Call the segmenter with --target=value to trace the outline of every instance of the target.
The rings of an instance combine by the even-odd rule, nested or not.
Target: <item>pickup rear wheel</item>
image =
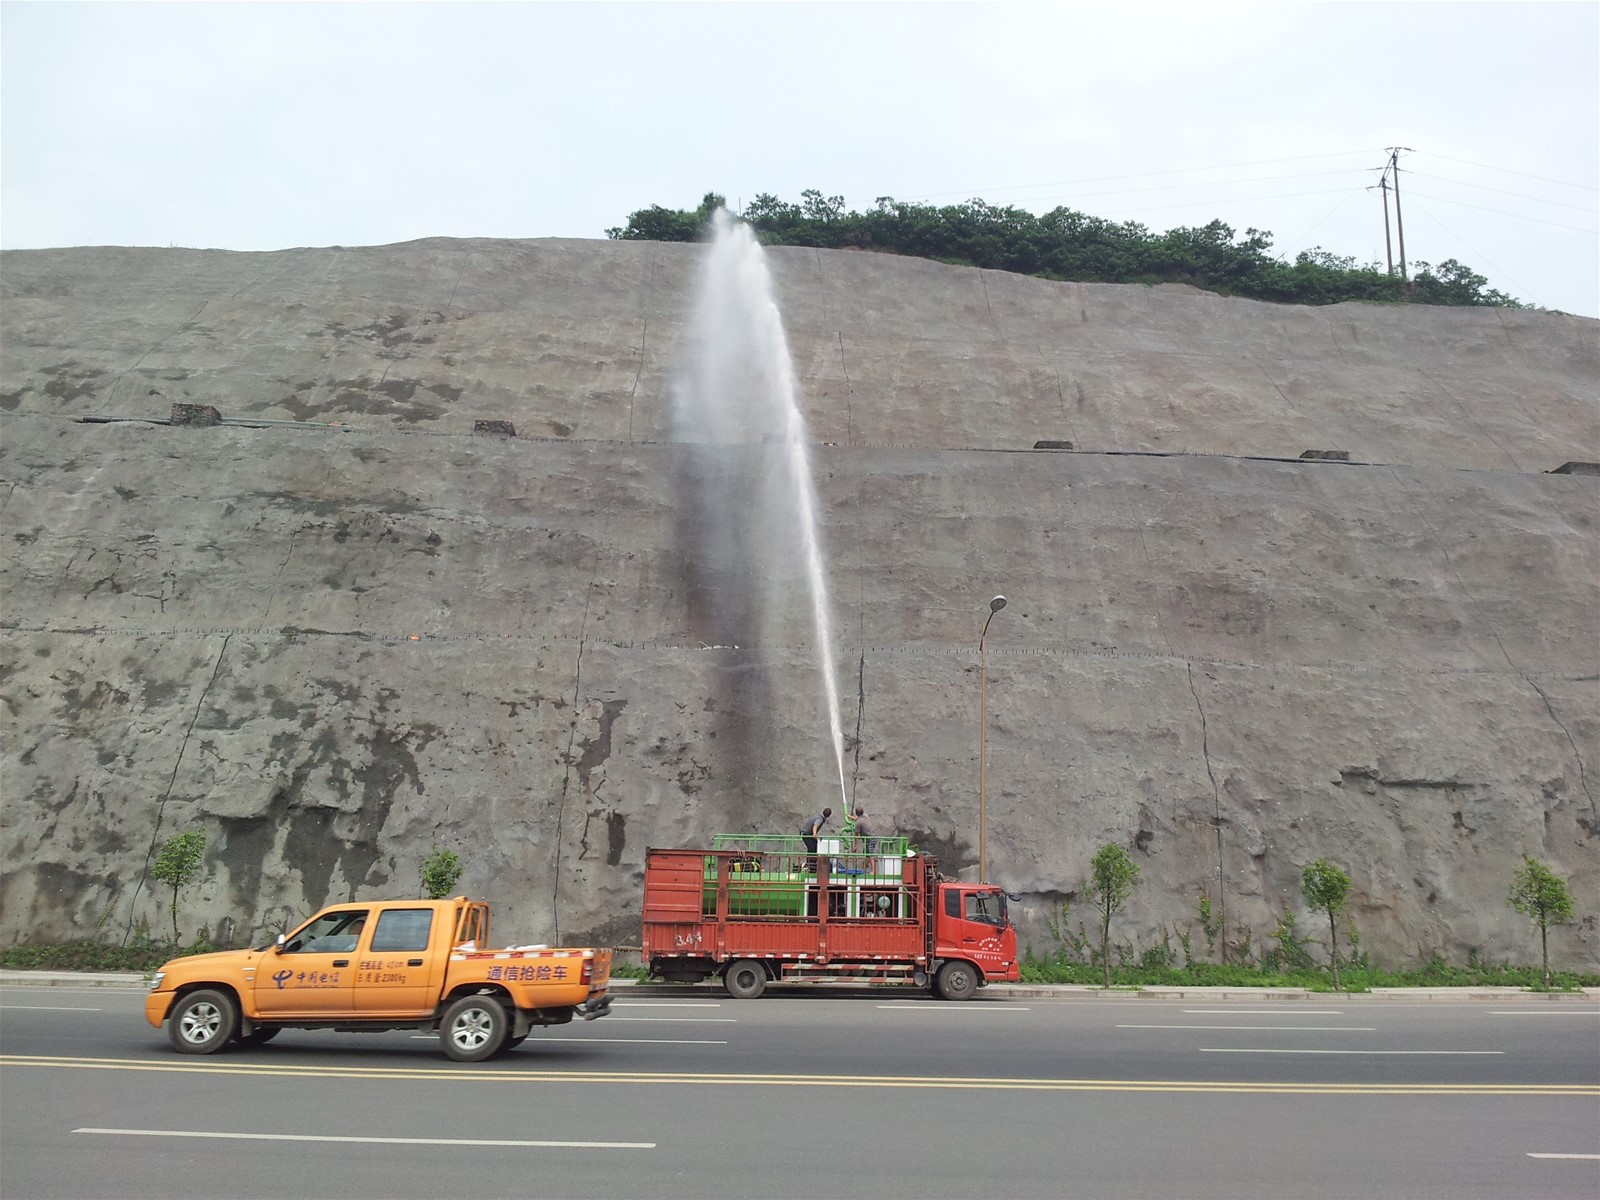
[[[238,1025],[237,1009],[231,998],[222,991],[203,989],[186,994],[175,1005],[168,1019],[168,1034],[171,1045],[180,1053],[195,1054],[210,1054],[222,1049],[232,1040]]]
[[[979,982],[975,969],[967,962],[953,961],[945,964],[940,970],[937,977],[938,992],[944,999],[952,1001],[969,1000],[975,993]]]
[[[448,1007],[441,1023],[442,1046],[447,1056],[455,1061],[474,1062],[485,1060],[499,1052],[506,1040],[508,1025],[505,1009],[493,996],[473,995],[459,999]]]
[[[767,981],[767,977],[764,967],[757,960],[737,960],[727,967],[724,977],[725,988],[732,997],[742,999],[753,999],[759,997],[764,991]]]

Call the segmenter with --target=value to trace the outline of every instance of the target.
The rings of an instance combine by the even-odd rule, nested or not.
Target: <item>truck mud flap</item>
[[[612,1002],[610,995],[606,994],[588,1001],[577,1006],[577,1012],[586,1021],[598,1018],[608,1013]]]

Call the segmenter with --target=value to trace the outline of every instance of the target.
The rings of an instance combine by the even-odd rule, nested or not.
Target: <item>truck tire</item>
[[[766,969],[756,960],[744,959],[735,961],[727,967],[724,977],[725,988],[732,997],[740,999],[755,999],[764,992],[767,981]]]
[[[238,1015],[235,1003],[225,992],[203,988],[180,997],[169,1015],[168,1024],[169,1041],[176,1051],[188,1054],[210,1054],[221,1050],[234,1038],[238,1025]]]
[[[963,1001],[972,998],[978,988],[978,979],[976,971],[970,964],[960,961],[952,961],[944,964],[937,975],[937,988],[941,997],[950,1001]]]
[[[440,1026],[441,1041],[444,1052],[452,1060],[464,1062],[479,1062],[489,1058],[500,1051],[506,1040],[509,1022],[504,1008],[495,997],[488,995],[470,995],[457,1000],[447,1008]]]

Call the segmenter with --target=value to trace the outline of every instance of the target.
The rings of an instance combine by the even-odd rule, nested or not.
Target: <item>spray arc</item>
[[[688,333],[684,368],[672,391],[672,437],[702,456],[696,471],[702,493],[696,520],[697,541],[723,625],[757,641],[773,638],[780,601],[769,582],[799,565],[807,595],[841,797],[846,798],[843,739],[827,578],[820,533],[819,505],[811,469],[808,432],[799,407],[799,388],[764,252],[749,228],[718,209]],[[725,451],[730,447],[751,448],[753,466],[743,472],[730,469]]]

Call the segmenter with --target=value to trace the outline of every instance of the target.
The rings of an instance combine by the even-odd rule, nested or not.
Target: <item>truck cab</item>
[[[999,980],[1015,982],[1020,978],[1015,930],[1010,921],[1006,894],[995,885],[949,881],[940,883],[934,919],[934,980],[939,993],[948,999],[964,999],[985,982]]]

